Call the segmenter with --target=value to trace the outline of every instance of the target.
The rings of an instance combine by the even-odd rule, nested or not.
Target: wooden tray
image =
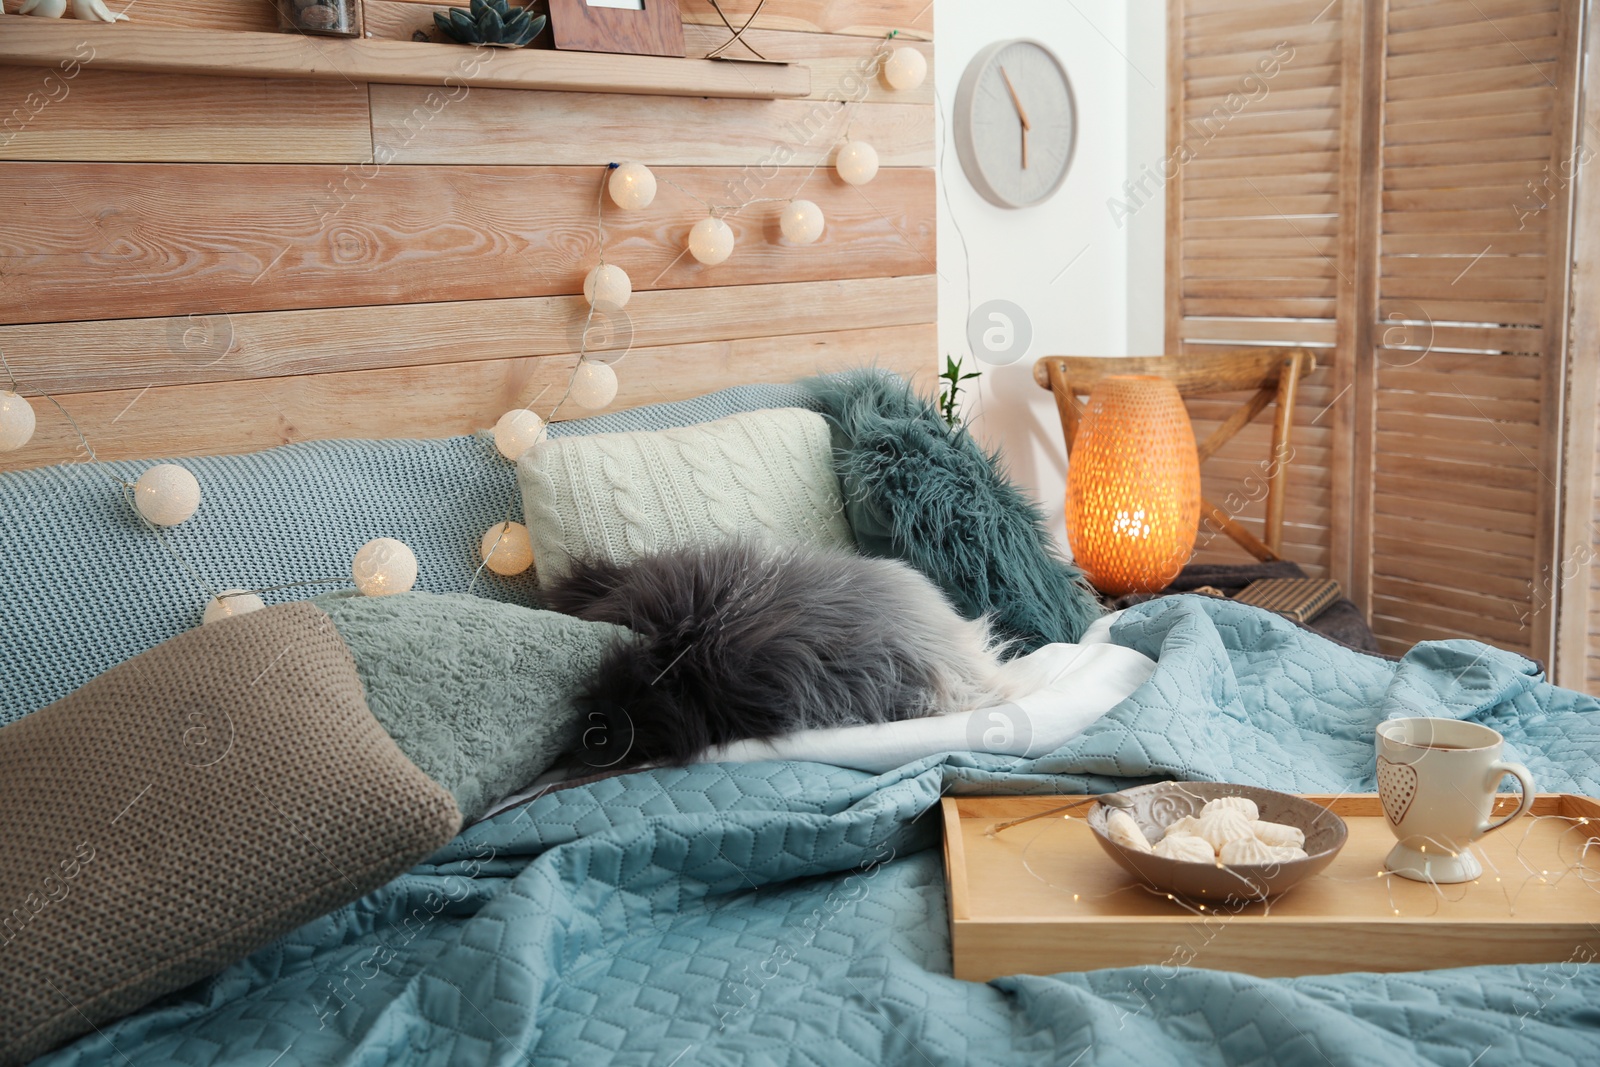
[[[985,832],[994,822],[1047,810],[1075,798],[1054,796],[945,798],[942,802],[955,977],[978,982],[1016,973],[1044,974],[1136,965],[1212,968],[1272,977],[1356,971],[1397,971],[1507,963],[1588,962],[1600,958],[1600,802],[1572,795],[1541,795],[1530,814],[1474,845],[1486,872],[1477,882],[1437,887],[1382,873],[1382,861],[1395,842],[1376,795],[1309,796],[1346,819],[1350,840],[1330,868],[1268,904],[1193,906],[1146,888],[1120,869],[1102,850],[1080,816],[1044,818],[989,838]],[[1496,805],[1509,811],[1515,796]]]

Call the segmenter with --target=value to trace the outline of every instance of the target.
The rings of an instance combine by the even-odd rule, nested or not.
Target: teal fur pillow
[[[400,748],[423,772],[452,793],[465,819],[475,819],[499,798],[533,781],[578,742],[583,729],[575,697],[600,665],[604,654],[627,629],[460,594],[412,593],[381,597],[339,593],[317,597],[313,602],[327,613],[353,654],[369,708]]]
[[[864,370],[811,379],[804,383],[833,428],[835,468],[845,493],[847,516],[862,554],[899,559],[913,566],[937,584],[967,618],[988,614],[998,635],[1015,640],[1014,652],[1030,651],[1050,642],[1075,642],[1103,610],[1080,571],[1057,554],[1036,503],[1008,479],[999,456],[986,452],[964,428],[950,428],[932,402],[917,395],[907,382],[883,372]]]
[[[665,550],[752,538],[854,549],[838,479],[832,466],[830,428],[819,414],[798,407],[749,412],[693,426],[653,431],[595,434],[546,440],[530,448],[518,463],[518,475],[541,586],[547,586],[571,571],[574,560],[626,564]]]

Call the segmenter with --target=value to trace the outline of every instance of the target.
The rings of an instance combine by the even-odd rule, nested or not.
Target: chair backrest
[[[1201,462],[1219,450],[1270,405],[1277,402],[1268,462],[1264,540],[1258,538],[1221,508],[1202,498],[1202,515],[1260,560],[1280,559],[1288,463],[1292,455],[1290,440],[1298,381],[1316,368],[1315,354],[1304,348],[1264,347],[1199,354],[1125,358],[1050,356],[1037,360],[1033,372],[1039,386],[1054,393],[1069,458],[1084,405],[1077,398],[1087,395],[1099,380],[1108,375],[1137,374],[1162,376],[1173,382],[1183,398],[1255,390],[1247,401],[1197,446]]]

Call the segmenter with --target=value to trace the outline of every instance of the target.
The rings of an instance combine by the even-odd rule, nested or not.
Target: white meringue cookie
[[[1246,838],[1255,840],[1254,823],[1242,810],[1235,808],[1222,808],[1202,815],[1195,831],[1196,835],[1204,839],[1216,850],[1220,851],[1223,846],[1229,842]]]
[[[1211,845],[1201,838],[1192,834],[1184,833],[1166,835],[1153,849],[1154,855],[1163,858],[1191,862],[1216,863],[1217,857]]]
[[[1264,865],[1280,861],[1279,850],[1252,836],[1229,841],[1220,848],[1219,859],[1225,866],[1249,865]]]
[[[1305,841],[1305,834],[1300,828],[1285,824],[1266,821],[1257,821],[1253,826],[1256,837],[1266,844],[1277,847],[1303,848]]]
[[[1164,831],[1164,836],[1170,836],[1176,834],[1196,834],[1200,819],[1194,816],[1184,816],[1166,827]]]
[[[1153,851],[1151,845],[1136,821],[1126,811],[1112,811],[1107,818],[1107,836],[1113,842],[1123,847],[1146,853]]]
[[[1246,819],[1253,821],[1260,819],[1258,806],[1254,801],[1244,797],[1233,796],[1214,799],[1206,803],[1203,807],[1201,813],[1202,818],[1217,812],[1227,810],[1236,810],[1244,814]]]

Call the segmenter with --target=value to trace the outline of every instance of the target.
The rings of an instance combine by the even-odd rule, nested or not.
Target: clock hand
[[[1028,166],[1027,135],[1032,126],[1025,109],[1007,71],[1003,66],[999,68],[1021,123],[1021,167],[1026,170]]]
[[[1025,131],[1031,129],[1031,125],[1019,96],[1003,65],[999,68],[1021,122],[1022,127]]]

